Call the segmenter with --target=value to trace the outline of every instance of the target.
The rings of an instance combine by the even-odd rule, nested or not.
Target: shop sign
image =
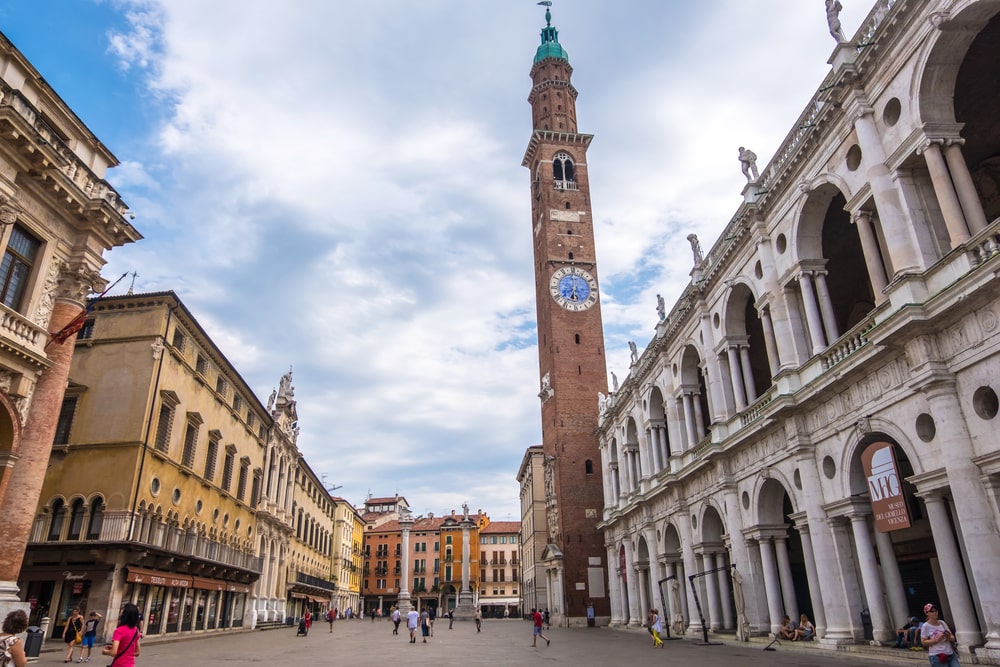
[[[877,442],[868,446],[862,454],[861,458],[877,530],[884,533],[907,528],[911,525],[902,486],[894,456],[893,444],[884,442]]]
[[[129,567],[127,581],[158,586],[186,588],[190,588],[192,584],[190,577],[168,573]]]
[[[79,574],[74,573],[70,571],[64,571],[62,574],[65,581],[83,581],[88,579],[88,572],[84,572]]]
[[[72,595],[82,595],[84,586],[83,582],[74,582],[72,588]]]

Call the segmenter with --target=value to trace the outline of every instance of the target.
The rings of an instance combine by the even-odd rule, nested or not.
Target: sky
[[[498,520],[520,519],[517,470],[527,447],[541,442],[529,179],[521,161],[531,133],[530,71],[545,13],[533,0],[382,0],[378,2],[225,0],[25,0],[0,4],[0,28],[121,163],[107,177],[131,208],[144,241],[106,253],[105,279],[136,271],[135,292],[175,291],[263,402],[291,367],[301,431],[297,444],[311,467],[340,496],[359,506],[367,496],[404,495],[418,515],[459,509],[464,502]],[[580,132],[595,134],[588,159],[609,373],[627,377],[630,339],[642,350],[655,334],[657,293],[665,296],[668,312],[688,281],[692,254],[685,236],[696,233],[706,253],[743,200],[738,146],[756,151],[761,172],[827,74],[835,42],[829,34],[822,0],[555,0],[551,16],[572,65]],[[872,8],[871,0],[843,0],[843,31],[852,36]]]

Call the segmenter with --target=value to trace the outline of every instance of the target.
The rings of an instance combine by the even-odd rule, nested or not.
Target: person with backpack
[[[8,613],[2,624],[2,633],[0,633],[0,667],[26,667],[27,659],[23,644],[17,635],[26,631],[28,624],[27,616],[24,611],[18,609]]]
[[[140,616],[138,607],[132,603],[127,603],[123,606],[118,625],[113,634],[112,643],[103,646],[102,655],[111,656],[112,660],[109,667],[135,667],[135,658],[140,655],[140,647],[141,633],[139,628]]]

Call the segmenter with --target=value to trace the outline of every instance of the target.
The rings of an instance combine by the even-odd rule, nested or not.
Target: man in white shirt
[[[411,609],[407,615],[407,625],[410,635],[410,643],[416,643],[416,632],[420,615],[415,609]]]

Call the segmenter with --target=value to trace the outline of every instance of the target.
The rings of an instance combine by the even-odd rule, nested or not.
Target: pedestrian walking
[[[333,627],[335,616],[334,608],[333,610],[332,608],[327,611],[326,616],[329,626],[329,632],[332,633],[333,631]]]
[[[410,639],[410,643],[416,643],[416,632],[420,614],[415,609],[411,609],[407,615],[407,627],[409,631]]]
[[[483,619],[481,611],[478,607],[474,615],[477,632],[481,632],[481,628]]]
[[[956,652],[956,640],[954,634],[945,621],[941,620],[938,607],[929,602],[924,607],[924,612],[926,616],[926,621],[921,627],[920,639],[923,646],[928,648],[929,661],[931,665],[943,667],[960,667]]]
[[[431,606],[428,609],[429,620],[430,636],[433,637],[433,631],[434,623],[436,619],[436,614],[437,612],[436,607]]]
[[[64,628],[63,635],[63,639],[69,648],[63,663],[71,663],[73,659],[74,647],[82,645],[83,616],[80,613],[79,608],[74,608]]]
[[[544,621],[542,613],[536,609],[532,609],[533,615],[533,640],[532,647],[536,646],[537,639],[540,637],[546,641],[546,646],[550,645],[550,639],[545,636],[542,631],[543,621]]]
[[[453,609],[449,609],[447,615],[449,619],[449,629],[453,629],[454,616],[454,612]]]
[[[311,612],[307,609],[306,609],[303,617],[305,622],[306,633],[307,635],[310,628],[311,628],[312,616]]]
[[[374,609],[370,614],[371,623],[375,624],[374,623],[376,619],[376,615]]]
[[[543,613],[544,623],[546,629],[550,629],[550,613],[548,608],[546,608]]]
[[[398,630],[401,620],[401,614],[398,608],[393,607],[391,614],[391,619],[393,623],[393,635],[399,635]]]
[[[23,610],[17,609],[8,613],[3,622],[0,637],[0,665],[16,667],[26,667],[27,661],[23,643],[19,639],[18,635],[26,631],[28,624],[27,616]]]
[[[77,661],[78,663],[91,661],[91,657],[92,649],[96,640],[97,632],[97,628],[102,618],[101,614],[95,611],[91,611],[86,622],[85,621],[82,647],[80,655]],[[87,654],[84,658],[84,650]]]
[[[663,631],[662,619],[658,610],[654,608],[650,610],[651,618],[650,628],[654,644],[654,648],[659,648],[663,647],[664,643],[661,638],[661,635]]]
[[[134,667],[136,657],[140,656],[140,647],[141,633],[139,629],[139,609],[134,603],[126,603],[123,607],[117,626],[113,634],[112,643],[104,645],[101,654],[113,657],[109,667]]]
[[[430,614],[425,607],[420,614],[420,620],[421,632],[423,640],[423,643],[427,643],[427,638],[430,633]]]

